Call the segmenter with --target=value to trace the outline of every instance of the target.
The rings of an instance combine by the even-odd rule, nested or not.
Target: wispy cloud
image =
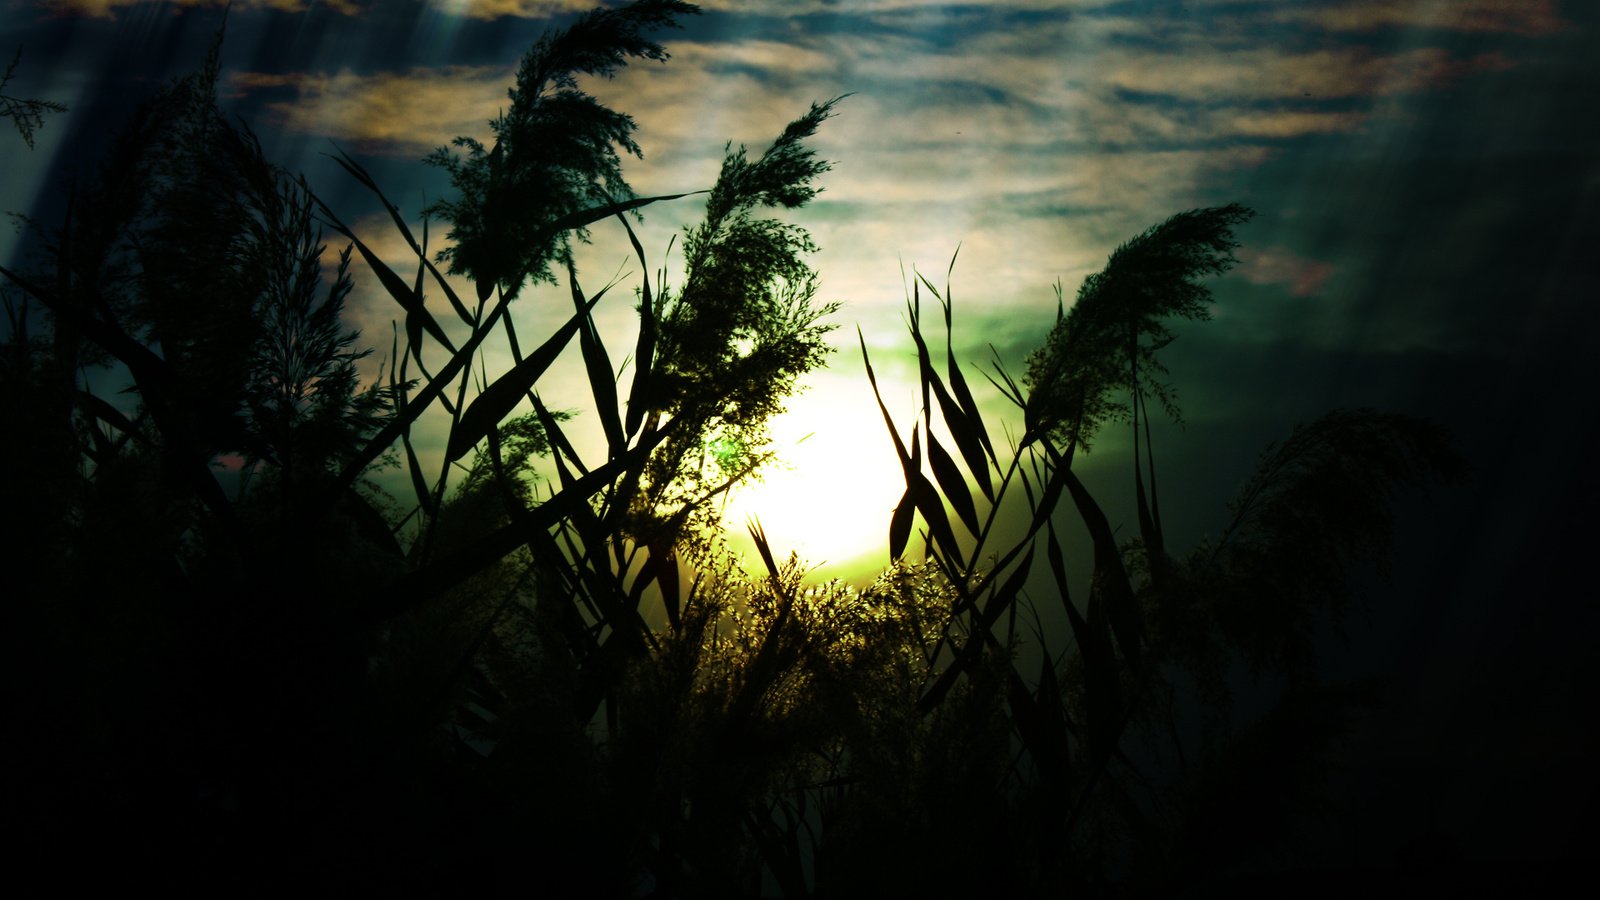
[[[1335,267],[1327,262],[1303,257],[1281,247],[1274,247],[1259,250],[1247,248],[1239,251],[1240,264],[1236,274],[1254,284],[1287,286],[1294,297],[1305,297],[1317,294],[1329,277],[1335,273]]]
[[[849,0],[848,4],[836,0],[695,0],[704,9],[764,14],[801,15],[820,13],[833,14],[912,10],[923,11],[932,7],[942,14],[947,8],[1001,9],[1023,11],[1069,11],[1102,8],[1116,4],[1122,0],[964,0],[956,4],[932,4],[924,0]]]
[[[1492,52],[1464,58],[1441,48],[1423,48],[1397,53],[1382,53],[1368,48],[1356,47],[1287,54],[1270,48],[1201,53],[1172,60],[1132,57],[1120,59],[1106,75],[1106,82],[1116,88],[1195,101],[1252,100],[1304,97],[1341,99],[1390,96],[1435,90],[1473,72],[1506,70],[1513,64],[1504,54]]]
[[[1418,2],[1414,0],[1349,0],[1331,4],[1306,4],[1274,11],[1271,16],[1273,21],[1336,31],[1365,32],[1389,28],[1411,28],[1540,36],[1556,33],[1571,27],[1560,14],[1555,0],[1449,0],[1445,2]]]
[[[541,19],[564,14],[587,11],[599,5],[595,0],[429,0],[429,5],[442,12],[480,20],[492,20],[508,17],[530,19]]]
[[[854,92],[815,139],[818,152],[837,164],[822,180],[825,191],[801,217],[823,246],[822,269],[828,296],[854,301],[852,316],[892,316],[903,291],[898,262],[941,270],[959,243],[958,287],[964,272],[982,273],[986,303],[991,310],[1050,301],[1049,284],[1059,277],[1071,283],[1099,267],[1116,242],[1174,211],[1238,199],[1250,172],[1293,147],[1333,137],[1358,141],[1419,110],[1427,98],[1467,77],[1510,69],[1517,61],[1492,46],[1469,53],[1426,42],[1402,50],[1351,36],[1344,19],[1363,9],[1394,27],[1439,27],[1440,16],[1384,14],[1393,4],[1352,3],[1297,7],[1307,17],[1290,25],[1272,4],[1235,4],[1216,28],[1210,20],[1129,13],[1125,5],[1091,2],[1060,4],[964,4],[957,8],[884,0],[871,3],[705,4],[736,15],[712,37],[665,36],[671,62],[629,65],[612,80],[587,80],[583,86],[636,118],[645,158],[627,163],[630,181],[644,194],[708,188],[728,140],[759,151],[811,102]],[[233,82],[239,90],[286,92],[267,99],[269,111],[285,129],[333,137],[373,152],[416,157],[460,134],[485,135],[485,123],[503,108],[513,60],[504,67],[458,67],[366,74],[240,75]],[[1327,264],[1276,251],[1250,256],[1242,277],[1304,295],[1319,291],[1333,271]],[[648,209],[651,248],[699,214],[696,202],[682,201]],[[1455,29],[1477,28],[1504,5],[1464,2]],[[776,18],[829,12],[829,28],[789,27]],[[1504,12],[1505,30],[1532,33],[1543,19]],[[538,3],[498,0],[462,15],[512,8],[531,15]],[[1016,19],[1011,13],[1045,6],[1075,14]],[[1295,41],[1263,40],[1294,27]],[[575,8],[565,3],[540,6],[541,14]],[[1440,4],[1404,4],[1405,9],[1442,8]]]
[[[354,16],[362,12],[368,4],[352,0],[169,0],[172,6],[185,7],[256,9],[267,9],[290,13],[307,12],[315,6],[325,7],[347,16]],[[49,11],[59,14],[71,14],[100,19],[116,19],[117,10],[139,4],[145,0],[44,0],[43,6]]]
[[[506,87],[514,80],[512,67],[455,67],[409,69],[403,72],[366,74],[352,72],[275,74],[246,72],[229,75],[227,85],[236,95],[268,91],[289,91],[289,98],[269,100],[265,105],[275,124],[288,131],[325,137],[348,143],[364,152],[397,155],[420,156],[461,134],[487,137],[487,124],[506,106]]]

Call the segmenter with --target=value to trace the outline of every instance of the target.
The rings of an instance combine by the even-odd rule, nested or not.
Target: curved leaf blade
[[[898,560],[903,554],[909,539],[915,508],[915,504],[909,488],[895,509],[891,520],[889,532],[890,558],[891,562]]]
[[[928,440],[929,461],[939,487],[971,534],[976,535],[980,532],[979,516],[965,480],[954,460],[930,432]]]
[[[450,437],[446,453],[447,461],[456,461],[480,441],[515,408],[562,351],[587,320],[588,312],[598,300],[598,296],[591,300],[547,341],[515,367],[486,387],[463,412]]]
[[[618,398],[615,378],[609,358],[588,311],[574,266],[570,260],[567,264],[569,283],[576,313],[582,317],[579,333],[579,341],[591,390],[601,424],[612,456],[618,455],[626,444],[621,417],[618,411]],[[597,301],[607,292],[603,289],[593,299]]]

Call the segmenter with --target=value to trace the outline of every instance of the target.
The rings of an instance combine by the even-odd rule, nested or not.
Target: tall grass
[[[1226,799],[1252,796],[1221,746],[1210,765],[1170,778],[1135,761],[1134,740],[1164,735],[1179,684],[1217,702],[1229,659],[1294,676],[1293,712],[1333,708],[1357,694],[1317,687],[1302,640],[1312,616],[1345,600],[1347,571],[1386,545],[1389,490],[1455,467],[1443,435],[1415,419],[1343,410],[1302,428],[1265,455],[1220,539],[1183,555],[1169,547],[1160,508],[1184,493],[1158,477],[1149,407],[1178,412],[1159,357],[1170,318],[1204,318],[1208,278],[1230,268],[1240,206],[1182,212],[1118,248],[1060,315],[1019,382],[999,363],[982,374],[1024,415],[1025,434],[1003,446],[958,357],[953,292],[918,275],[906,308],[921,401],[908,434],[879,395],[906,487],[887,528],[893,564],[868,588],[805,584],[799,559],[780,560],[752,522],[764,576],[745,576],[715,530],[711,502],[765,461],[765,425],[805,373],[824,363],[832,304],[818,303],[808,234],[765,213],[805,205],[828,166],[807,145],[835,103],[814,104],[757,156],[731,149],[710,188],[639,198],[626,187],[616,150],[633,151],[631,121],[583,93],[575,77],[666,54],[644,35],[694,8],[663,0],[594,13],[539,41],[524,60],[495,144],[436,154],[459,194],[431,210],[453,236],[441,254],[352,156],[336,162],[381,205],[412,256],[401,272],[307,184],[269,165],[251,135],[216,111],[217,56],[137,113],[95,184],[52,232],[38,271],[0,270],[17,292],[0,396],[28,439],[10,447],[8,501],[28,519],[6,546],[33,561],[19,587],[14,684],[36,683],[20,713],[50,723],[20,808],[39,818],[40,844],[71,855],[111,836],[140,852],[161,846],[157,821],[204,848],[208,885],[253,872],[438,889],[585,882],[604,895],[1051,894],[1127,880],[1166,890],[1225,867],[1230,847],[1203,832]],[[585,288],[566,242],[612,223],[638,260],[637,328],[626,384],[592,312],[621,291]],[[1131,428],[1137,539],[1118,542],[1115,520],[1073,471],[1073,459],[1106,427]],[[705,219],[686,231],[681,275],[653,266],[633,225],[639,209],[704,195]],[[343,329],[339,319],[357,258],[393,304],[397,325],[386,349]],[[1023,670],[1017,622],[1038,602],[1059,603],[1071,634],[1035,634],[1043,663]],[[540,382],[576,342],[589,396],[545,398]],[[572,309],[550,335],[519,334],[512,305],[552,301]],[[1090,534],[1088,583],[1071,584],[1061,530],[1072,517]],[[79,371],[92,365],[125,372],[138,402],[95,393]],[[569,432],[573,402],[602,432],[604,447],[585,459]],[[1282,730],[1254,740],[1287,763],[1317,749]],[[229,454],[258,474],[231,497],[213,467]],[[360,353],[388,350],[380,383],[362,387],[353,375]],[[445,424],[442,461],[417,451],[424,415]],[[370,475],[385,463],[401,467],[410,496],[384,496]],[[331,277],[320,270],[322,227],[349,241]],[[491,375],[484,357],[498,343],[512,363]],[[549,458],[553,480],[530,478],[537,457]],[[469,281],[464,297],[441,266]]]

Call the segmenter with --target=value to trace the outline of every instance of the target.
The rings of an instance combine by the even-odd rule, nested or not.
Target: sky
[[[1055,317],[1057,282],[1069,297],[1119,243],[1181,210],[1240,202],[1258,214],[1238,230],[1240,266],[1214,283],[1214,320],[1183,327],[1166,354],[1187,420],[1157,432],[1176,544],[1220,529],[1224,506],[1267,442],[1334,407],[1367,406],[1428,416],[1452,429],[1476,474],[1468,487],[1402,502],[1400,560],[1387,605],[1358,630],[1362,649],[1328,655],[1335,670],[1395,675],[1398,700],[1355,767],[1372,775],[1356,791],[1414,794],[1422,823],[1476,850],[1485,833],[1527,855],[1561,842],[1565,818],[1514,829],[1503,823],[1528,791],[1595,788],[1577,762],[1594,749],[1582,711],[1594,673],[1580,636],[1597,624],[1568,587],[1589,547],[1593,502],[1595,307],[1588,257],[1600,234],[1600,6],[1579,0],[1020,0],[950,4],[888,0],[711,0],[679,30],[660,33],[672,59],[635,65],[587,89],[636,118],[643,155],[624,169],[641,195],[709,188],[728,140],[757,151],[812,103],[846,95],[813,144],[833,164],[814,203],[790,216],[815,236],[823,299],[841,301],[833,360],[773,427],[781,461],[761,486],[731,499],[729,523],[757,514],[780,551],[797,550],[827,574],[859,574],[883,562],[886,524],[902,489],[892,449],[863,380],[858,326],[903,431],[917,413],[903,309],[913,271],[954,294],[957,352],[971,365],[997,357],[1018,374]],[[336,145],[362,160],[409,217],[449,188],[420,158],[458,134],[487,138],[520,56],[542,31],[593,4],[563,0],[443,0],[436,2],[245,0],[232,4],[223,53],[225,104],[259,133],[270,158],[305,177],[388,258],[401,263],[405,249],[362,192],[326,158]],[[6,95],[61,101],[29,149],[13,134],[0,134],[0,207],[49,220],[74,173],[88,170],[120,116],[166,79],[195,69],[222,17],[219,3],[4,0],[0,51],[23,53]],[[587,285],[637,276],[626,236],[597,227],[578,260]],[[693,199],[649,207],[640,233],[653,267],[672,269],[668,241],[700,213]],[[1110,507],[1128,509],[1120,445],[1112,436],[1079,466]],[[370,279],[359,279],[351,320],[386,343],[390,316]],[[595,310],[600,331],[631,347],[628,303],[607,301]],[[547,397],[579,389],[582,369],[569,365],[540,385]],[[524,301],[530,329],[554,327],[564,295],[542,316],[537,293]],[[8,226],[0,234],[0,258],[15,258],[23,239]],[[1496,772],[1474,807],[1458,797]],[[1455,747],[1455,764],[1435,766],[1441,747]]]

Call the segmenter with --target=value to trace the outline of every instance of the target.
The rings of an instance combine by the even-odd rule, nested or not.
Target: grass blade
[[[437,510],[432,493],[428,488],[419,461],[409,437],[409,432],[404,432],[401,436],[402,443],[406,454],[408,467],[414,491],[417,497],[419,504],[429,516],[436,515]]]
[[[385,195],[368,172],[358,163],[341,149],[338,157],[331,157],[359,182],[375,194],[389,213],[397,228],[419,260],[419,269],[424,267],[432,274],[460,319],[466,324],[473,325],[473,319],[459,298],[427,256],[427,220],[423,224],[423,238],[420,246],[394,204]],[[331,216],[330,209],[307,188],[307,193],[311,195],[322,209]]]
[[[1059,465],[1058,470],[1065,473],[1065,484],[1092,538],[1095,558],[1090,601],[1090,620],[1092,625],[1098,607],[1103,604],[1106,608],[1105,613],[1124,656],[1135,669],[1139,666],[1142,629],[1130,582],[1115,541],[1115,537],[1102,510],[1070,468]]]
[[[382,622],[407,611],[441,594],[524,545],[548,546],[552,538],[544,530],[553,527],[573,514],[580,505],[587,506],[591,497],[603,489],[630,467],[640,464],[664,441],[677,431],[672,422],[667,427],[648,436],[623,456],[612,460],[576,480],[571,486],[554,494],[544,502],[450,556],[416,571],[405,573],[374,590],[367,598],[366,608],[372,621]]]
[[[909,488],[894,510],[890,525],[889,535],[890,555],[891,562],[898,560],[903,553],[908,542],[915,511],[915,503]]]
[[[991,462],[998,463],[991,440],[984,425],[981,413],[957,362],[953,349],[953,299],[947,282],[945,298],[942,303],[946,329],[947,373],[951,391],[967,425],[987,454]],[[992,500],[993,496],[986,467],[968,457],[968,462],[986,496]],[[967,449],[962,446],[963,455],[967,457]],[[953,270],[954,255],[951,264]]]
[[[587,319],[589,311],[605,292],[584,303],[583,308],[549,339],[525,359],[483,390],[463,412],[456,428],[452,430],[446,453],[447,460],[455,461],[488,435],[489,430],[499,424],[519,403],[579,330]]]
[[[565,467],[560,460],[564,456],[583,473],[587,474],[587,469],[559,425],[559,421],[542,402],[540,397],[535,393],[530,395],[530,399],[552,451],[551,456],[564,471]]]
[[[453,352],[457,349],[422,302],[420,292],[415,292],[346,225],[318,198],[317,201],[330,225],[353,243],[385,289],[406,313],[406,325],[409,337],[418,330],[424,330],[444,347]],[[420,348],[415,348],[413,352],[420,352]]]
[[[657,202],[663,202],[700,194],[708,194],[711,190],[698,190],[683,193],[636,198],[625,201],[610,203],[570,213],[553,220],[533,242],[537,243],[548,240],[563,231],[582,228],[601,220]]]
[[[861,347],[867,376],[886,426],[891,436],[897,456],[901,462],[903,467],[909,469],[911,460],[878,388],[874,371],[864,341],[864,336],[858,326],[858,337]]]
[[[605,434],[611,456],[619,455],[626,444],[622,421],[618,411],[618,400],[615,376],[603,344],[596,330],[590,311],[594,304],[586,304],[573,263],[569,260],[567,265],[570,288],[576,313],[582,317],[579,333],[579,342],[597,412]],[[598,299],[607,291],[603,290],[594,298]]]
[[[975,427],[967,412],[951,396],[931,361],[931,355],[920,329],[920,319],[913,319],[910,330],[917,350],[924,405],[928,403],[927,394],[931,391],[939,406],[941,414],[961,454],[985,495],[992,503],[993,495],[984,448],[986,437],[980,419]],[[929,286],[930,291],[938,298],[938,294]]]
[[[132,437],[137,437],[135,426],[126,416],[107,401],[92,392],[79,389],[78,394],[79,402],[87,412]]]
[[[928,443],[929,462],[941,490],[972,535],[976,536],[980,530],[979,518],[970,492],[964,478],[954,460],[930,432]]]
[[[623,215],[619,214],[618,219],[622,222],[641,265],[642,281],[640,300],[640,329],[635,352],[635,374],[627,402],[625,434],[629,440],[637,434],[643,422],[654,373],[653,367],[658,328],[651,286],[648,275],[648,265],[641,243]]]

